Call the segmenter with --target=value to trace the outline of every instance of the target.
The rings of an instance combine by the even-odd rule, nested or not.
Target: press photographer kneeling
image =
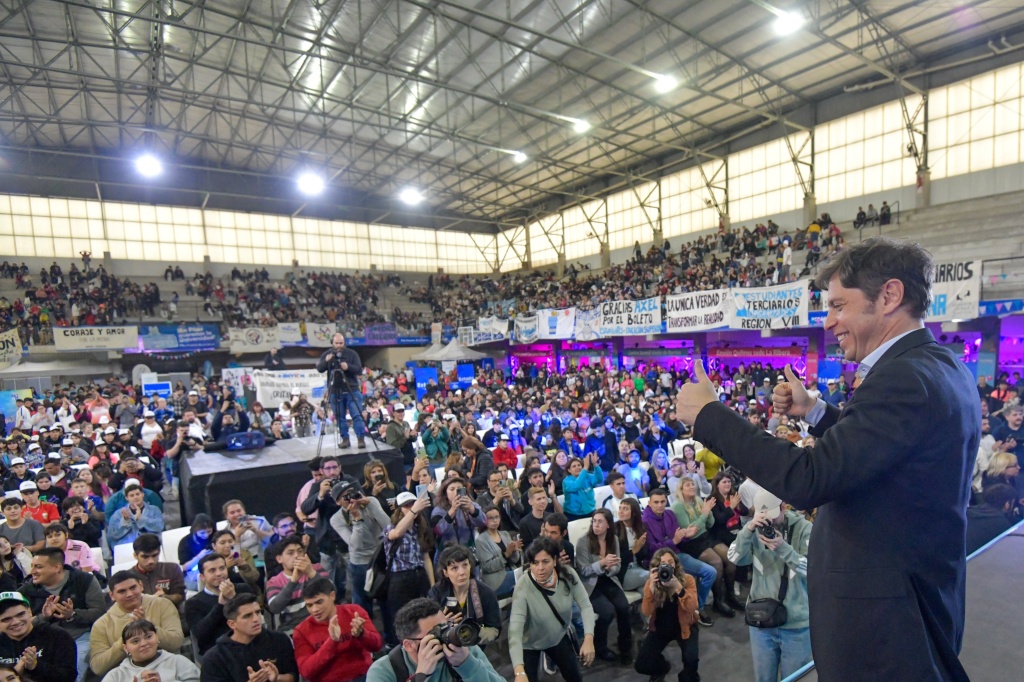
[[[656,552],[651,561],[650,575],[645,585],[641,611],[649,620],[648,632],[641,645],[636,660],[635,669],[638,673],[651,676],[652,680],[663,680],[671,669],[671,665],[663,654],[664,649],[673,642],[678,642],[682,654],[683,668],[678,675],[679,682],[698,682],[699,642],[697,625],[699,614],[697,591],[695,579],[684,572],[671,548],[662,548]]]

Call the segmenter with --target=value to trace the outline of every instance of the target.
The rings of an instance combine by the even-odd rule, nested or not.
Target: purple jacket
[[[678,551],[678,545],[672,540],[678,527],[678,521],[670,509],[666,508],[665,513],[659,518],[649,506],[643,510],[642,519],[648,535],[646,547],[651,555],[661,548],[668,547]]]

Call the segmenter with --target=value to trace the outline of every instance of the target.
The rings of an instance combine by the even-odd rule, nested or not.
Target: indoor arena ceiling
[[[800,111],[851,86],[895,79],[917,72],[941,60],[1015,36],[1024,28],[1024,4],[1017,0],[817,0],[768,3],[761,0],[158,0],[0,0],[0,191],[43,193],[317,214],[394,223],[491,230],[523,220],[530,212],[622,187],[690,160],[724,154],[722,143],[759,129],[799,130]],[[329,185],[319,200],[297,198],[293,178],[304,170],[323,174]],[[168,172],[152,181],[138,178],[130,161],[147,150],[163,159]],[[408,186],[421,190],[425,201],[417,208],[404,208],[393,198]]]

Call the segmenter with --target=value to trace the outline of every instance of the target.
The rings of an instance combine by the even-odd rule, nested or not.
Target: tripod
[[[334,378],[336,369],[332,368],[328,373],[327,396],[328,410],[333,410],[334,400],[332,399],[334,394]],[[316,452],[316,457],[319,458],[321,454],[325,432],[327,427],[327,410],[325,410],[325,418],[321,423]],[[340,430],[337,424],[334,433],[335,439],[335,453],[340,449],[340,443],[338,439]]]
[[[333,409],[335,402],[332,398],[337,397],[335,379],[336,373],[341,370],[332,367],[329,377],[328,401]],[[335,432],[335,438],[336,452],[340,447],[339,437],[341,420],[346,418],[345,414],[339,414],[335,410],[335,418],[337,428]],[[352,391],[348,386],[343,375],[340,382],[342,390],[347,394],[350,399],[350,404],[354,406],[358,404]],[[365,420],[359,415],[363,422],[366,432],[366,436],[373,444],[373,448],[376,452],[380,450],[379,445],[366,426]],[[319,455],[322,446],[323,432],[321,430],[320,442],[318,445],[317,454]],[[355,415],[353,415],[353,431],[355,427]]]

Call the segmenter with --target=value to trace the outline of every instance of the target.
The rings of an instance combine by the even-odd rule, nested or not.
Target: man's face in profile
[[[859,363],[880,345],[886,334],[887,321],[882,311],[881,300],[885,294],[880,295],[878,303],[869,301],[861,289],[843,287],[838,274],[830,280],[828,291],[828,311],[825,322],[825,329],[835,335],[846,361]]]

